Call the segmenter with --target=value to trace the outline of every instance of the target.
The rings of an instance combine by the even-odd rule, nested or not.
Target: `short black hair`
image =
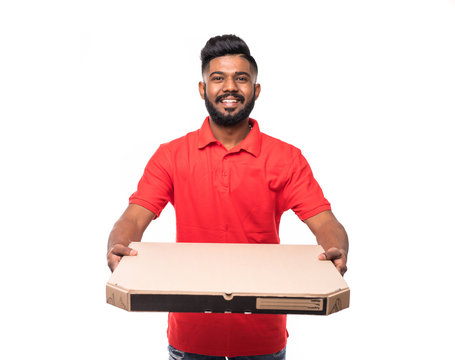
[[[258,70],[257,64],[254,58],[251,56],[250,51],[246,43],[242,39],[235,35],[222,35],[220,36],[216,36],[209,39],[204,47],[201,51],[202,73],[206,70],[211,60],[217,57],[228,55],[239,55],[247,59],[257,74]]]

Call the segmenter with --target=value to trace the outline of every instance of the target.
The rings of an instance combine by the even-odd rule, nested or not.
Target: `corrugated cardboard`
[[[107,302],[129,311],[215,312],[294,314],[307,314],[328,315],[348,307],[350,291],[345,281],[331,262],[318,260],[318,255],[323,252],[322,247],[315,245],[239,244],[185,243],[142,243],[134,242],[130,246],[138,251],[138,256],[125,256],[111,276],[106,287]]]

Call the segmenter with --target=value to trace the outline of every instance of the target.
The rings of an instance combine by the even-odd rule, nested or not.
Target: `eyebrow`
[[[251,75],[247,72],[235,72],[235,75],[245,75],[249,77],[251,77]],[[209,76],[210,77],[214,75],[214,74],[225,75],[225,73],[220,71],[216,71],[212,72]]]

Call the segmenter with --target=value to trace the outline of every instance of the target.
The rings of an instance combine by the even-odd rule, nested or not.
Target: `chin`
[[[230,110],[224,110],[224,114],[227,115],[236,115],[234,114],[238,113],[238,111],[229,109]]]

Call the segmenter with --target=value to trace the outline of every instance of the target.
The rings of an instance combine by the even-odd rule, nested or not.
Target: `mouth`
[[[221,102],[226,110],[228,111],[233,110],[238,106],[239,101],[235,99],[223,99]]]
[[[243,96],[239,95],[223,95],[225,96],[220,96],[216,98],[216,102],[220,102],[226,110],[227,109],[232,109],[232,110],[238,106],[238,104],[245,102]]]

